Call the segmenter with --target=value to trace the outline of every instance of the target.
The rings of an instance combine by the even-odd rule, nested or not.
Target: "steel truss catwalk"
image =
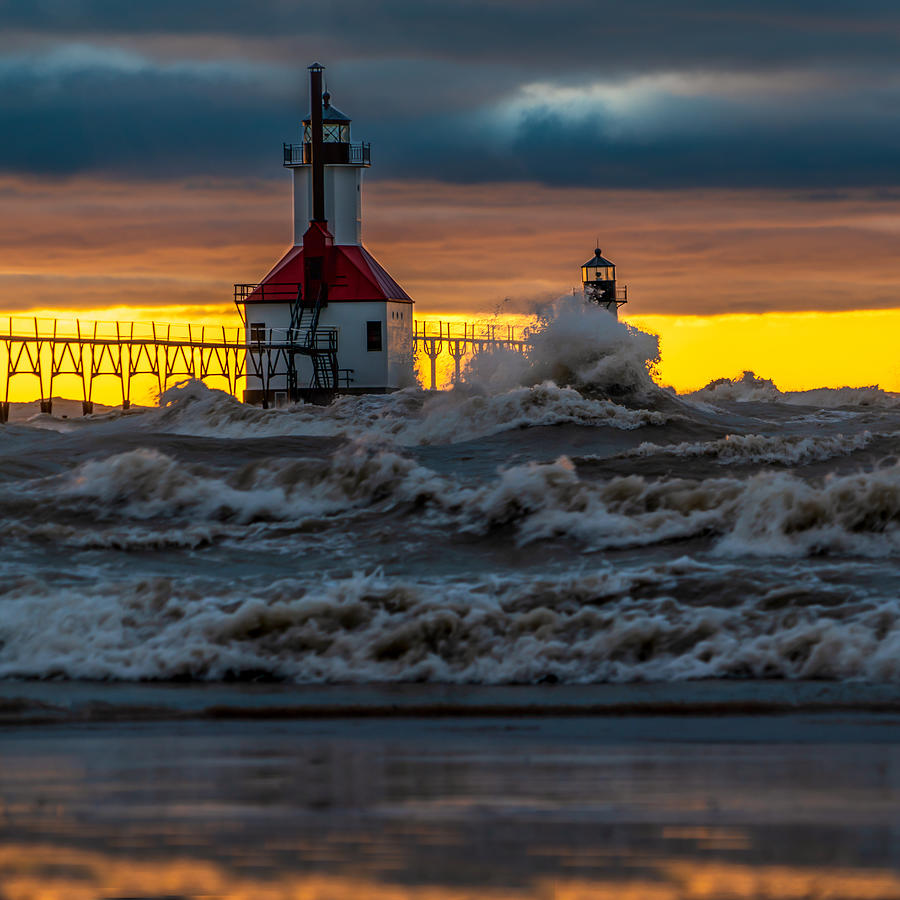
[[[0,390],[0,422],[8,421],[11,384],[16,377],[27,376],[38,379],[42,412],[51,412],[55,380],[63,376],[74,376],[79,381],[84,415],[92,412],[95,381],[115,379],[124,409],[131,405],[133,381],[141,375],[155,378],[160,395],[172,381],[188,378],[212,382],[236,396],[240,380],[252,375],[262,383],[265,407],[284,391],[276,381],[296,382],[296,357],[310,357],[316,383],[299,389],[327,396],[352,386],[352,371],[337,369],[337,333],[332,329],[318,328],[313,346],[308,346],[309,334],[301,337],[290,330],[258,329],[248,341],[245,328],[130,322],[87,322],[7,317],[0,320],[0,377],[6,376]],[[527,330],[494,324],[416,321],[414,333],[415,346],[430,360],[430,389],[437,389],[437,361],[444,353],[453,360],[454,381],[460,380],[462,360],[484,351],[502,349],[525,354],[530,346]]]

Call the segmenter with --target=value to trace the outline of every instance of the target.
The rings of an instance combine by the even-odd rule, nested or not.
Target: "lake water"
[[[688,396],[657,387],[646,370],[656,344],[597,310],[562,310],[537,339],[532,357],[482,356],[455,390],[340,398],[330,407],[251,408],[196,383],[170,388],[158,408],[75,418],[58,402],[51,417],[19,405],[0,433],[0,825],[0,897],[706,897],[897,897],[896,707],[900,668],[900,397],[869,387],[787,393],[755,376],[724,379]]]

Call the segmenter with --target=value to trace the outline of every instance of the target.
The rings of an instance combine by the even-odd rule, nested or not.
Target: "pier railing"
[[[463,360],[481,352],[503,350],[525,354],[530,347],[532,330],[528,327],[493,321],[458,322],[435,319],[414,320],[414,341],[417,348],[423,352],[429,361],[430,389],[438,388],[437,361],[443,355],[449,356],[453,363],[453,383],[458,382],[461,377]]]
[[[491,321],[460,322],[435,319],[416,319],[414,323],[414,335],[416,340],[436,339],[504,343],[525,343],[529,342],[532,331],[529,327]]]
[[[141,375],[155,378],[160,395],[173,379],[223,380],[229,392],[236,395],[239,381],[253,379],[264,404],[282,391],[303,396],[295,360],[304,357],[319,379],[327,368],[332,389],[352,386],[352,371],[337,369],[338,333],[335,328],[319,327],[313,341],[306,333],[260,325],[236,326],[124,321],[91,321],[8,316],[0,319],[0,380],[0,422],[8,417],[11,384],[19,375],[38,379],[42,410],[50,412],[55,380],[64,376],[74,377],[80,385],[85,413],[92,411],[94,383],[103,378],[117,381],[122,404],[126,409],[131,403],[133,381]],[[421,319],[413,321],[413,348],[430,361],[430,388],[438,388],[437,361],[443,355],[453,362],[453,381],[460,380],[463,360],[484,351],[501,349],[525,354],[530,346],[529,328],[497,322],[466,322]]]
[[[73,376],[80,384],[84,414],[92,412],[94,383],[100,379],[114,378],[119,384],[123,409],[130,407],[133,382],[139,376],[154,376],[160,395],[172,379],[224,380],[229,393],[236,394],[239,380],[253,378],[258,385],[263,405],[279,392],[303,393],[304,387],[297,382],[297,359],[305,357],[318,385],[326,375],[332,390],[347,385],[351,372],[337,369],[337,330],[319,327],[313,339],[295,329],[256,328],[248,333],[245,327],[144,322],[113,322],[6,317],[0,320],[0,359],[5,358],[5,378],[0,395],[0,423],[8,419],[11,383],[18,376],[29,376],[38,380],[42,411],[51,412],[55,380],[62,376]]]

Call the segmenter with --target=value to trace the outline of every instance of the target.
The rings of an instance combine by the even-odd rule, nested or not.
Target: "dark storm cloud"
[[[463,59],[526,60],[537,67],[563,62],[563,68],[684,64],[694,65],[728,61],[756,65],[810,58],[833,61],[857,60],[869,63],[878,55],[894,63],[900,12],[893,0],[790,0],[684,0],[676,3],[669,0],[554,0],[383,0],[255,0],[251,2],[223,2],[219,0],[152,0],[130,4],[117,0],[4,0],[0,5],[0,17],[7,28],[72,35],[179,34],[318,40],[347,54],[367,57],[418,54]]]
[[[81,171],[145,172],[150,175],[199,172],[232,173],[257,166],[276,150],[282,134],[291,124],[290,112],[299,102],[300,90],[292,97],[256,82],[230,76],[226,72],[177,69],[170,71],[139,65],[110,65],[100,57],[75,63],[50,60],[45,66],[0,66],[0,87],[5,99],[0,111],[0,132],[8,137],[0,143],[0,164],[6,171],[68,174]]]
[[[518,180],[597,186],[767,185],[805,187],[900,184],[900,62],[900,9],[895,2],[728,2],[709,0],[620,2],[511,0],[436,2],[401,0],[304,3],[270,0],[236,3],[98,0],[0,0],[0,170],[18,172],[114,171],[147,175],[270,174],[279,167],[280,140],[296,139],[298,113],[305,113],[305,63],[321,56],[338,106],[354,116],[356,137],[373,141],[378,175],[427,177],[460,182]]]

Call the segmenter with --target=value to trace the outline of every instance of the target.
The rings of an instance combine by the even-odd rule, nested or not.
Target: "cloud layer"
[[[281,140],[296,139],[298,117],[306,112],[305,66],[315,58],[324,63],[337,106],[354,116],[356,137],[373,141],[376,178],[412,177],[460,183],[509,181],[602,188],[882,186],[900,184],[900,8],[894,2],[750,2],[619,0],[507,0],[294,2],[279,0],[234,3],[96,0],[6,0],[0,4],[0,134],[0,172],[32,174],[110,173],[170,178],[204,174],[271,177],[278,169]]]
[[[692,314],[900,307],[900,273],[898,195],[887,191],[795,192],[605,190],[509,184],[461,186],[433,182],[381,181],[368,186],[364,199],[364,237],[367,245],[416,300],[418,315],[449,313],[527,312],[579,284],[581,263],[592,255],[595,235],[617,265],[621,282],[628,285],[631,314]],[[273,180],[192,178],[175,180],[78,177],[61,180],[15,176],[0,177],[0,244],[5,262],[0,270],[0,309],[8,313],[39,309],[179,306],[211,308],[230,314],[233,282],[257,282],[290,245],[290,180],[281,173]]]

